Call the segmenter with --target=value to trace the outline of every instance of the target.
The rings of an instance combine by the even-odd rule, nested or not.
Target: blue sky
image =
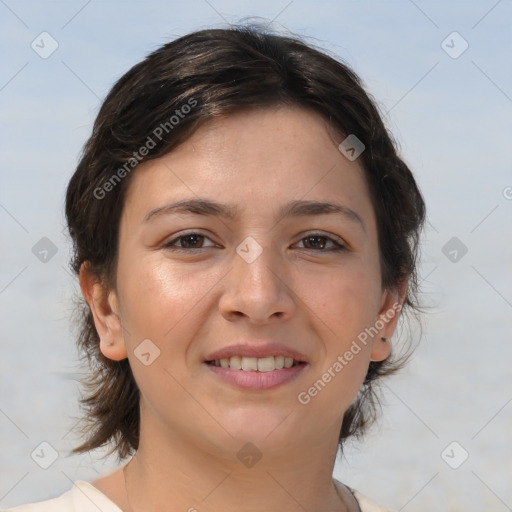
[[[69,326],[71,278],[66,269],[69,253],[63,216],[63,194],[102,99],[116,80],[146,54],[171,39],[197,29],[237,22],[251,15],[274,20],[276,27],[309,37],[353,66],[379,105],[425,195],[430,225],[422,244],[424,301],[433,308],[425,321],[426,339],[407,373],[390,383],[389,407],[379,436],[372,437],[349,457],[349,464],[339,469],[345,478],[396,509],[407,503],[405,510],[422,510],[454,502],[470,511],[471,504],[496,508],[498,496],[512,507],[510,462],[509,431],[511,404],[498,411],[511,397],[509,363],[512,353],[510,334],[512,305],[511,244],[512,198],[511,126],[512,104],[512,3],[506,0],[456,1],[257,1],[247,4],[225,0],[157,1],[32,1],[0,0],[0,44],[3,52],[0,73],[0,224],[1,228],[0,277],[0,410],[0,445],[6,461],[0,467],[0,506],[48,496],[71,485],[58,471],[86,479],[91,475],[89,460],[63,457],[46,472],[35,466],[28,454],[42,439],[69,450],[65,433],[73,423],[65,417],[76,405],[76,387],[62,375],[74,371],[75,356]],[[447,467],[438,455],[452,439],[460,439],[472,456],[458,473]],[[46,264],[37,259],[31,249],[43,236],[50,239],[58,251]],[[454,236],[469,250],[456,264],[446,257],[442,248]],[[33,41],[47,50],[57,41],[57,51],[44,59],[30,46]],[[415,500],[407,501],[435,474],[439,475]],[[485,432],[473,438],[476,431],[497,413]],[[412,474],[402,469],[412,463],[419,469]],[[392,474],[388,483],[378,484],[379,477]],[[425,424],[437,433],[432,437]]]

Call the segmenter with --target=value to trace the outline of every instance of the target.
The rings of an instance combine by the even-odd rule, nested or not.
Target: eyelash
[[[300,243],[309,238],[318,238],[325,239],[327,243],[331,241],[334,247],[326,250],[322,249],[313,249],[303,248],[306,250],[317,252],[322,252],[326,253],[333,252],[339,252],[347,250],[345,246],[337,241],[333,238],[323,234],[312,232],[301,238]],[[198,251],[209,247],[189,248],[179,247],[173,245],[177,242],[188,237],[195,236],[199,236],[205,239],[210,239],[205,235],[193,231],[191,232],[185,233],[164,244],[164,248],[174,251],[183,252]]]

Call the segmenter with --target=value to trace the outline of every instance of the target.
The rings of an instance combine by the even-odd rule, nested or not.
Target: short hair
[[[417,300],[418,285],[416,268],[419,238],[425,217],[425,204],[411,171],[397,153],[397,146],[384,124],[374,100],[363,88],[359,77],[345,64],[295,35],[284,35],[251,24],[196,31],[163,45],[134,66],[115,83],[99,110],[91,135],[84,147],[78,165],[68,185],[66,197],[66,216],[73,247],[71,267],[77,276],[84,261],[88,271],[107,288],[115,287],[120,218],[128,185],[139,163],[163,156],[188,138],[207,120],[245,109],[285,105],[303,107],[320,114],[342,136],[355,135],[367,148],[359,157],[376,217],[382,282],[383,289],[392,289],[408,279],[403,310],[420,310]],[[99,338],[89,306],[79,298],[77,344],[91,371],[83,382],[85,393],[81,400],[85,422],[81,430],[86,440],[72,452],[79,453],[108,445],[123,459],[138,450],[140,421],[139,391],[127,359],[116,361],[106,358],[99,349]],[[397,357],[394,349],[385,361],[371,362],[360,391],[345,413],[339,437],[340,447],[350,435],[360,437],[377,417],[378,398],[374,384],[403,366],[408,355]],[[149,145],[149,137],[152,141],[150,151],[140,151]]]

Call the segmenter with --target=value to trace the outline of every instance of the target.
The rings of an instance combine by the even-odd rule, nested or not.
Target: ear
[[[124,359],[127,355],[120,318],[118,301],[117,296],[114,290],[107,290],[99,280],[97,276],[88,270],[88,262],[84,262],[80,269],[79,280],[82,293],[90,308],[92,313],[96,329],[100,338],[100,349],[103,355],[108,358],[116,361]]]
[[[370,361],[383,361],[391,354],[391,338],[396,328],[397,324],[406,296],[408,279],[404,279],[395,289],[383,291],[381,304],[375,326],[378,331],[373,340]]]

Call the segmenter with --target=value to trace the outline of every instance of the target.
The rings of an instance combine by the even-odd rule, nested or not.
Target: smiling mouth
[[[208,365],[232,369],[233,370],[241,370],[249,372],[269,372],[306,364],[305,362],[297,361],[290,357],[278,356],[271,356],[262,358],[239,356],[233,356],[230,358],[226,358],[215,360],[205,361]]]

